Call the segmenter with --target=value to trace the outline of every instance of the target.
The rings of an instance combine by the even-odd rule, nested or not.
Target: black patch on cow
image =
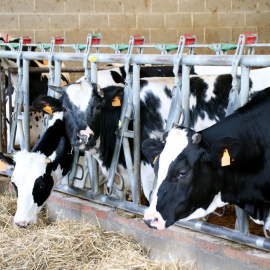
[[[167,97],[171,99],[172,97],[172,90],[170,89],[166,86],[165,85],[164,91]]]
[[[37,115],[35,118],[36,121],[39,121],[39,117]]]
[[[190,126],[192,129],[195,125],[198,118],[200,117],[204,120],[207,114],[209,119],[217,122],[225,117],[226,109],[228,105],[228,101],[229,93],[231,89],[232,77],[230,74],[220,75],[215,79],[214,85],[213,96],[206,102],[206,97],[207,91],[209,86],[207,84],[202,78],[198,77],[192,77],[190,80],[190,93],[196,97],[196,102],[195,107],[192,107],[190,111]],[[238,80],[240,79],[238,76]]]
[[[41,176],[36,179],[34,185],[32,193],[34,201],[39,207],[43,205],[43,203],[47,200],[50,195],[51,192],[54,185],[54,183],[53,179],[51,175],[46,173],[44,176]]]

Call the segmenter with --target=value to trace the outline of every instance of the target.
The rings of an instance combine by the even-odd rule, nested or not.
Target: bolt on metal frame
[[[133,84],[137,84],[134,88],[133,99],[138,105],[140,101],[140,96],[135,89],[139,89],[139,65],[150,63],[154,65],[174,65],[175,60],[175,56],[170,54],[155,55],[132,54],[130,57],[130,63],[132,63],[134,67],[133,76]],[[137,212],[136,204],[125,201],[114,199],[102,194],[98,194],[97,189],[98,182],[93,183],[93,187],[97,192],[92,192],[76,189],[72,189],[68,187],[58,187],[57,190],[63,191],[76,196],[80,196],[85,193],[84,197],[95,201],[113,206],[116,205],[120,208]],[[181,60],[182,65],[187,67],[192,65],[231,66],[234,62],[234,57],[229,55],[184,55]],[[97,69],[97,63],[125,63],[126,59],[126,55],[117,53],[115,54],[104,54],[96,53],[90,55],[89,59],[95,59],[95,61],[91,61],[91,81],[96,83]],[[28,73],[27,62],[29,60],[48,60],[50,56],[48,52],[33,52],[27,51],[20,52],[20,56],[19,58],[16,51],[0,51],[0,58],[22,59],[25,63],[25,69],[23,69],[23,73]],[[243,55],[239,62],[244,68],[255,67],[266,67],[270,66],[270,55]],[[83,53],[78,53],[78,49],[75,53],[65,53],[63,52],[53,53],[52,59],[55,61],[62,61],[83,62],[84,58]],[[269,246],[268,239],[256,238],[257,247],[270,250]],[[270,44],[248,44],[244,46],[250,48],[263,47],[269,47]],[[243,85],[248,85],[248,74],[245,70],[244,73],[241,73],[241,79],[243,75]],[[195,45],[186,45],[186,48],[195,48],[200,47],[209,48],[209,45],[193,44]],[[135,151],[140,152],[140,142],[137,140],[134,144]],[[148,45],[134,45],[133,48],[139,48],[152,47]],[[92,45],[93,48],[110,47],[107,45]],[[134,170],[140,173],[140,165],[138,161]],[[246,243],[245,239],[241,237],[241,233],[238,240],[238,242]],[[240,92],[241,100],[245,100],[246,96]],[[189,100],[185,99],[184,105],[187,109]],[[27,111],[27,105],[29,110],[29,103],[25,102],[25,114]],[[27,74],[26,77],[24,87],[28,88],[27,78]],[[184,222],[185,226],[192,227],[189,222]],[[189,73],[189,69],[185,68],[182,73]],[[64,44],[54,46],[67,47],[68,45]],[[137,110],[136,118],[139,119],[139,110]],[[140,185],[134,186],[134,190],[140,188]],[[138,206],[139,212],[142,213],[140,204]],[[217,235],[223,236],[223,229],[221,229],[222,232]],[[231,239],[227,234],[224,238]],[[23,98],[28,98],[27,92]],[[182,81],[182,86],[184,83],[184,75]],[[185,80],[189,79],[187,75]],[[184,122],[188,124],[188,120]],[[139,179],[138,174],[136,179]],[[32,43],[29,47],[33,46]]]

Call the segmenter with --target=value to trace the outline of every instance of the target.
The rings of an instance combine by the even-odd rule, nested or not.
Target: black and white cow
[[[164,136],[165,144],[149,139],[143,143],[144,153],[152,163],[157,155],[158,157],[154,165],[158,180],[157,186],[150,206],[144,214],[145,223],[151,228],[164,229],[179,220],[188,220],[202,217],[212,212],[218,207],[233,203],[248,212],[253,220],[260,224],[265,222],[270,213],[270,146],[270,126],[269,122],[270,112],[270,87],[257,93],[252,100],[229,116],[212,126],[200,132],[185,128],[173,128]]]
[[[66,122],[67,133],[72,145],[77,146],[84,150],[88,150],[93,155],[102,161],[103,172],[107,177],[109,168],[111,161],[116,139],[116,132],[118,125],[123,97],[123,87],[117,86],[112,86],[98,89],[96,85],[82,81],[61,88],[51,87],[55,90],[62,94],[61,99],[62,105]],[[220,76],[204,76],[200,77],[196,76],[191,78],[190,87],[191,93],[196,99],[196,104],[191,102],[191,125],[197,129],[202,129],[207,127],[224,118],[228,102],[228,94],[231,88],[232,75],[222,75]],[[150,137],[153,131],[164,131],[171,101],[171,90],[173,86],[173,78],[150,78],[146,79],[141,79],[141,88],[140,92],[141,100],[141,139],[142,141]],[[151,191],[154,178],[154,171],[144,155],[142,155],[141,172],[141,176],[144,194],[148,198]],[[123,152],[120,154],[118,170],[123,176],[125,180],[126,189],[128,189],[129,184],[127,172],[125,168],[125,162]],[[52,103],[49,99],[41,104],[43,106],[52,105],[53,100],[51,97]]]
[[[45,202],[51,193],[54,186],[60,179],[67,178],[67,175],[70,170],[73,158],[71,151],[71,147],[65,131],[65,124],[63,120],[62,104],[56,102],[54,105],[53,116],[49,123],[49,127],[34,147],[31,152],[24,150],[15,153],[13,159],[5,157],[1,152],[0,157],[6,163],[7,169],[11,171],[11,181],[17,194],[17,210],[14,219],[15,226],[24,227],[28,227],[37,222],[37,216]]]

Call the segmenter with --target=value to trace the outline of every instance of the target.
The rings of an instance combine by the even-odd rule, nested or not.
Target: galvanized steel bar
[[[29,106],[29,61],[24,59],[23,62],[23,86],[24,106],[23,121],[24,127],[24,138],[25,148],[28,152],[30,149],[30,125]]]
[[[249,70],[250,72],[249,68],[243,65],[241,65],[241,90],[239,94],[240,101],[240,105],[242,106],[246,103],[247,103],[249,96],[250,85],[249,84]]]
[[[93,176],[93,171],[94,173],[97,169],[98,168],[93,168],[93,164],[95,167],[96,162],[93,162],[93,158],[87,150],[85,153],[85,155],[86,159],[88,168],[90,181],[91,185],[91,189],[94,194],[98,193],[99,189],[98,188],[98,182],[96,182],[97,178]]]
[[[133,123],[134,137],[133,141],[134,147],[134,154],[133,158],[134,168],[134,188],[133,201],[136,205],[140,203],[141,193],[141,176],[140,172],[141,152],[140,145],[141,141],[140,134],[141,134],[140,129],[140,66],[136,64],[133,64],[133,83],[132,87],[133,97],[133,114],[134,118]]]
[[[3,108],[2,104],[5,104],[5,101],[3,101],[3,88],[4,88],[3,86],[2,73],[4,73],[4,71],[1,67],[0,72],[0,152],[3,152],[3,145],[2,141],[3,137],[3,127],[2,123],[4,123],[5,119],[3,119],[3,113],[2,115]]]
[[[190,80],[189,78],[190,74],[190,70],[188,66],[184,64],[182,66],[182,87],[181,91],[182,99],[182,106],[184,113],[184,125],[185,127],[189,127],[190,123],[190,108],[189,104],[190,88]]]
[[[184,55],[183,58],[182,63],[186,65],[219,66],[231,66],[234,56],[230,55]],[[174,61],[174,55],[148,54],[133,54],[131,57],[131,63],[140,64],[148,64],[150,63],[154,65],[173,65]],[[270,66],[270,55],[244,55],[241,59],[240,63],[248,67],[266,67]],[[125,63],[125,54],[90,54],[95,58],[97,63]],[[76,53],[62,53],[58,52],[54,54],[54,60],[62,61],[79,62],[83,62],[83,55]],[[29,60],[48,60],[49,52],[22,52],[22,56],[21,58]],[[0,51],[0,58],[7,58],[16,59],[16,52],[6,51]]]
[[[91,169],[91,180],[90,178],[91,183],[91,187],[92,189],[92,183],[94,187],[94,191],[97,192],[99,191],[99,167],[97,162],[95,158],[92,157],[91,159],[88,157],[87,156],[89,154],[85,153],[86,155],[86,158],[88,158],[88,167],[89,173]],[[98,82],[97,71],[97,63],[93,62],[91,62],[91,82],[96,83]],[[91,161],[91,168],[89,168],[90,163]]]

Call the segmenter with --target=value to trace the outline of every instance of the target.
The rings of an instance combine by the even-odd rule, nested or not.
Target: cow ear
[[[62,110],[62,105],[60,100],[46,95],[43,95],[39,96],[34,100],[32,104],[35,109],[39,111],[43,111],[45,113],[51,114],[52,116],[53,112],[63,111]]]
[[[214,162],[221,165],[222,166],[226,166],[230,165],[232,161],[237,161],[237,156],[240,150],[240,143],[236,138],[230,137],[224,137],[217,140],[212,144],[210,152],[211,158]],[[224,164],[224,159],[226,160]]]
[[[0,174],[5,175],[11,176],[12,174],[16,164],[15,161],[11,158],[4,156],[0,151]]]
[[[112,109],[116,109],[121,107],[123,102],[124,94],[123,87],[110,87],[102,89],[104,94],[103,99],[102,97],[101,102],[100,104],[101,108]]]
[[[165,143],[159,140],[153,139],[147,139],[143,141],[142,146],[142,151],[144,155],[151,164],[152,165],[154,165],[155,162],[158,157],[163,150],[165,145]]]

